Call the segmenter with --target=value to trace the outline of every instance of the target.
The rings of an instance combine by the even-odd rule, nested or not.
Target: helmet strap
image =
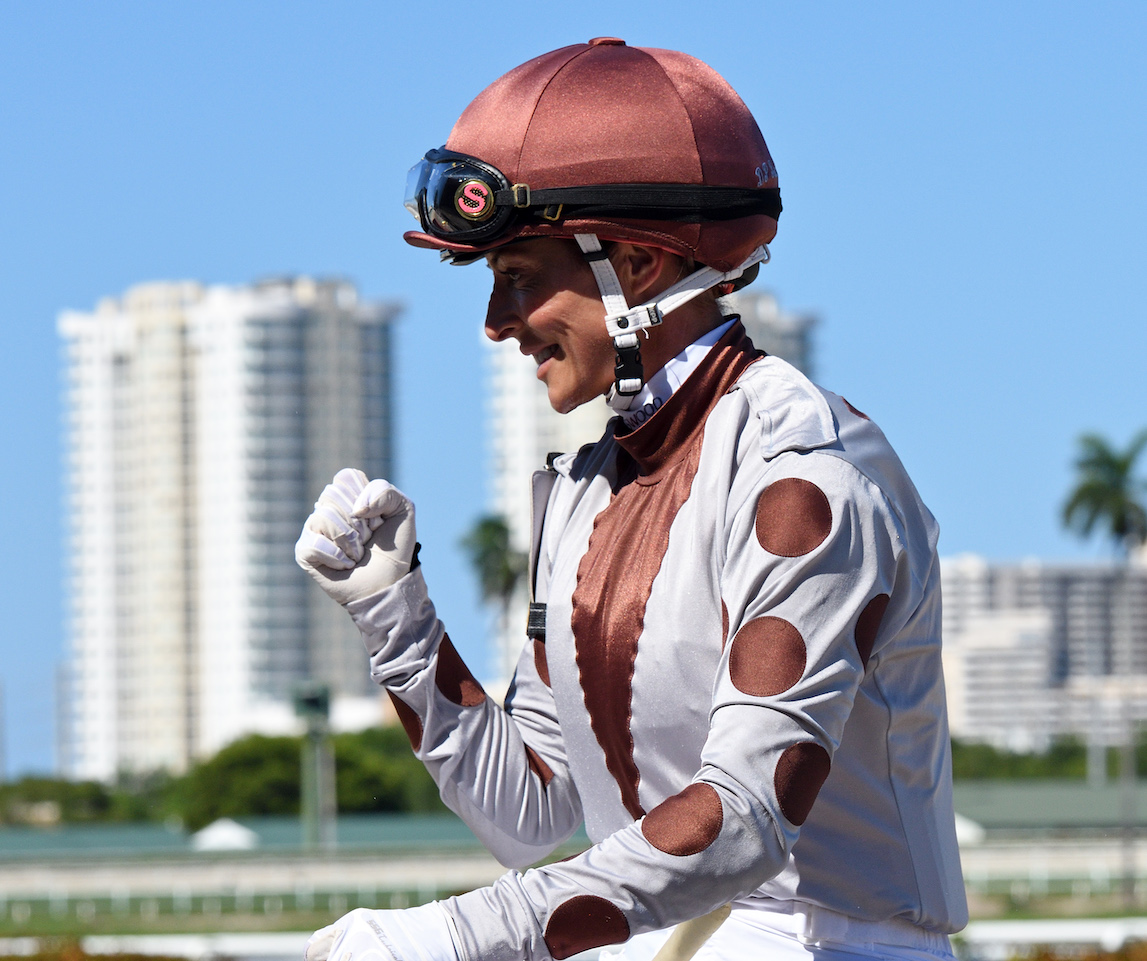
[[[607,316],[624,315],[629,311],[628,303],[612,264],[595,234],[575,234],[575,239],[595,277]],[[611,331],[615,350],[615,379],[613,389],[619,394],[628,396],[636,394],[644,384],[644,375],[636,331]]]
[[[662,324],[664,316],[710,288],[738,279],[747,270],[755,265],[769,263],[770,253],[767,245],[760,245],[740,266],[724,273],[710,267],[703,267],[668,288],[655,298],[634,308],[629,307],[615,271],[597,236],[593,234],[576,234],[575,238],[595,277],[606,312],[606,326],[613,339],[616,354],[614,391],[623,397],[638,394],[645,382],[637,332]]]

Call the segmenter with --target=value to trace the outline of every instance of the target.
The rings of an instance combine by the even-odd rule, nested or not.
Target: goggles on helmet
[[[511,184],[496,168],[475,158],[443,148],[429,150],[422,160],[411,168],[407,176],[405,206],[430,235],[461,242],[478,241],[498,236],[513,216],[514,206],[498,202],[499,193],[505,198]]]
[[[682,184],[606,184],[532,190],[527,184],[512,184],[499,170],[482,160],[441,147],[430,151],[410,169],[407,180],[405,206],[431,236],[457,243],[484,243],[498,239],[513,224],[531,220],[555,223],[564,219],[613,217],[698,223],[731,220],[761,214],[777,219],[782,209],[779,188],[751,188]]]

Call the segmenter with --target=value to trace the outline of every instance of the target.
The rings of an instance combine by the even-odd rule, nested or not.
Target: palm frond
[[[1078,480],[1062,506],[1062,522],[1083,537],[1089,536],[1098,528],[1106,531],[1118,551],[1126,554],[1132,545],[1147,542],[1147,509],[1144,505],[1144,496],[1147,491],[1147,480],[1136,477],[1135,470],[1138,459],[1147,447],[1147,428],[1135,435],[1126,449],[1118,450],[1103,436],[1092,433],[1081,435],[1075,465]]]
[[[527,569],[527,558],[525,554],[512,548],[509,526],[502,516],[488,515],[478,519],[461,542],[478,577],[483,598],[487,602],[507,603]]]

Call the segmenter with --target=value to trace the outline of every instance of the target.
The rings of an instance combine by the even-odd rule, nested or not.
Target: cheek
[[[568,336],[577,339],[584,349],[594,349],[600,351],[612,345],[605,323],[605,309],[600,298],[570,292],[563,305],[563,313]]]
[[[592,338],[592,331],[596,325],[592,314],[588,313],[581,298],[563,292],[547,298],[539,298],[529,304],[530,309],[526,317],[529,326],[565,343],[583,345]],[[604,318],[599,322],[604,332]]]
[[[613,383],[615,374],[615,351],[607,335],[597,337],[583,337],[575,348],[575,355],[571,358],[583,395],[583,401],[606,392]]]

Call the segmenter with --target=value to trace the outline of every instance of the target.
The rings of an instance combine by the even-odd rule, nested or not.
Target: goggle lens
[[[486,239],[500,233],[514,212],[511,206],[498,206],[495,201],[496,191],[509,189],[509,183],[501,173],[491,166],[473,158],[440,149],[431,151],[408,172],[405,206],[420,222],[424,230],[433,235],[459,241]]]
[[[422,219],[419,202],[419,196],[424,186],[423,175],[428,163],[423,159],[409,169],[406,182],[404,205],[414,218],[421,223]]]

